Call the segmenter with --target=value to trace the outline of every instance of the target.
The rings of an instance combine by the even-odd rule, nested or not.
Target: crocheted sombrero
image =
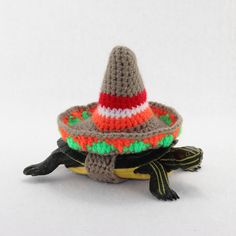
[[[179,135],[182,122],[181,116],[172,108],[156,102],[147,102],[147,94],[139,71],[134,53],[128,48],[119,46],[114,48],[111,53],[102,85],[98,102],[89,104],[86,106],[76,106],[69,109],[59,115],[58,120],[59,129],[63,140],[67,142],[70,148],[77,150],[104,155],[116,154],[137,153],[149,149],[164,147],[168,147]]]

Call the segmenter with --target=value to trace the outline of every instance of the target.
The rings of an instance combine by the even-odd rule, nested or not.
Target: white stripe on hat
[[[108,108],[104,107],[106,106],[102,106],[99,104],[97,108],[98,114],[99,114],[106,117],[113,118],[121,118],[130,117],[145,110],[148,106],[149,105],[147,101],[142,104],[131,109],[120,109],[112,108],[114,109]]]

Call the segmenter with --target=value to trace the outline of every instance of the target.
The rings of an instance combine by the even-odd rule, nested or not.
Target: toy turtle
[[[99,181],[113,183],[119,183],[127,179],[150,179],[149,187],[152,194],[159,199],[166,200],[175,200],[179,198],[175,191],[170,188],[167,173],[173,170],[180,168],[187,171],[194,171],[199,170],[203,154],[202,149],[188,146],[184,147],[174,147],[181,130],[182,118],[174,109],[159,103],[153,102],[147,102],[147,95],[138,68],[135,55],[131,50],[125,47],[118,46],[112,50],[104,78],[98,102],[89,104],[86,106],[79,106],[73,107],[58,116],[58,124],[61,137],[57,142],[58,148],[44,161],[38,164],[32,165],[24,169],[24,174],[33,176],[49,174],[62,164],[75,173],[86,174],[91,178]]]

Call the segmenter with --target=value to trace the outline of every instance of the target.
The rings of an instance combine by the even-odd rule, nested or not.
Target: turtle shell
[[[142,152],[133,154],[129,154],[117,155],[115,168],[119,169],[126,168],[133,168],[147,163],[155,159],[159,159],[160,158],[169,151],[170,148],[175,145],[178,141],[179,140],[174,140],[170,146],[163,148],[147,150]],[[67,157],[84,165],[87,154],[87,152],[74,150],[69,147],[68,144],[61,139],[57,140],[57,144],[60,149],[60,151],[64,153]]]

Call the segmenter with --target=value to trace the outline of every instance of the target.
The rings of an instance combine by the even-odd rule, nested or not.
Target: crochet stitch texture
[[[182,118],[174,109],[158,103],[147,101],[147,94],[137,65],[137,61],[133,52],[129,48],[118,46],[113,49],[110,55],[99,97],[98,102],[83,106],[72,107],[72,108],[59,115],[58,120],[59,129],[63,138],[72,149],[85,151],[102,155],[129,153],[135,153],[150,149],[169,146],[179,135],[182,122]]]

